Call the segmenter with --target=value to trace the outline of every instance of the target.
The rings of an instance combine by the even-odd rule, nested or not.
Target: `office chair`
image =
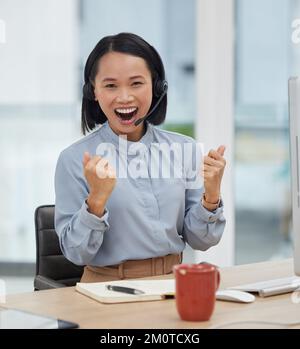
[[[36,208],[35,213],[36,252],[36,273],[34,281],[34,290],[40,290],[63,287],[70,286],[74,286],[80,279],[83,272],[83,267],[75,265],[65,258],[60,248],[58,236],[57,236],[54,225],[54,205],[44,205]]]

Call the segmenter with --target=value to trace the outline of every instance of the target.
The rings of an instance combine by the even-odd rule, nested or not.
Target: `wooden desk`
[[[77,322],[81,328],[168,328],[207,328],[230,322],[250,320],[290,322],[300,322],[300,293],[299,297],[299,304],[294,304],[291,299],[292,293],[265,298],[258,297],[254,303],[248,304],[242,304],[230,302],[217,301],[212,318],[207,322],[189,322],[181,321],[177,313],[174,299],[169,300],[121,304],[102,304],[76,292],[74,287],[62,288],[8,296],[5,306],[23,309],[42,314],[49,315],[63,319]],[[252,282],[289,276],[293,275],[292,259],[276,262],[266,262],[232,267],[221,269],[221,288]]]

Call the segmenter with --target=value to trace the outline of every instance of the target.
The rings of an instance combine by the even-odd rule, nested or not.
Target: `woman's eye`
[[[109,84],[104,86],[107,88],[113,88],[117,86],[114,84]]]
[[[141,82],[137,81],[132,84],[134,85],[141,85],[143,83]]]

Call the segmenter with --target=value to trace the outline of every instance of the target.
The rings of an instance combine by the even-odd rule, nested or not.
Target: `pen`
[[[111,291],[115,291],[130,294],[136,294],[134,295],[144,294],[144,291],[139,290],[132,288],[120,286],[110,285],[106,285],[106,288]]]

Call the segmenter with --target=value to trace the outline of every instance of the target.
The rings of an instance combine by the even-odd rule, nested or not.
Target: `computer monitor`
[[[300,276],[300,77],[291,77],[288,82],[289,100],[289,122],[290,144],[291,181],[292,197],[292,217],[293,228],[294,270],[295,274]]]

